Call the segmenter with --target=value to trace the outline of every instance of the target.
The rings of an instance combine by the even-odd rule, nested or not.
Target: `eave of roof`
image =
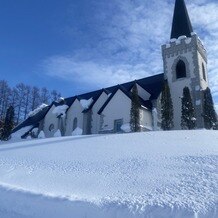
[[[103,105],[98,112],[99,116],[101,114],[111,100],[117,92],[119,90],[121,90],[131,101],[132,97],[130,92],[131,88],[128,92],[125,88],[125,87],[122,86],[124,85],[117,85],[117,88],[116,89],[107,100]],[[152,104],[150,100],[145,101],[140,97],[139,96],[140,104],[140,105],[145,107],[149,109],[151,109],[152,108]]]
[[[89,107],[89,108],[83,110],[82,113],[85,113],[92,109],[95,104],[102,94],[103,93],[107,94],[108,96],[109,92],[105,89],[102,89],[102,90],[99,94],[92,102]]]
[[[121,86],[127,91],[129,91],[133,86],[135,82],[148,92],[151,94],[150,99],[150,100],[157,99],[162,89],[162,86],[164,82],[164,74],[159,74],[157,75],[156,75],[144,78],[137,80],[132,81],[124,83],[119,86]],[[84,110],[83,113],[86,112],[92,108],[95,103],[102,93],[102,89],[103,90],[107,93],[106,94],[112,93],[111,96],[116,90],[117,92],[117,87],[120,85],[116,85],[114,86],[113,86],[98,90],[86,93],[71,97],[65,99],[66,104],[70,107],[67,109],[69,109],[76,99],[81,100],[81,99],[85,99],[87,100],[91,98],[93,98],[93,101],[89,108]],[[111,97],[110,95],[109,99]]]
[[[45,116],[50,109],[51,108],[51,104],[50,106],[48,106],[44,108],[36,114],[33,116],[29,117],[21,123],[15,127],[12,131],[12,133],[13,133],[19,130],[24,127],[28,126],[32,126],[31,125],[35,127],[38,126],[39,123]]]
[[[131,97],[128,91],[121,85],[117,85],[114,91],[106,101],[103,105],[98,112],[99,116],[111,100],[115,94],[116,94],[118,90],[121,90],[125,95],[131,99]]]

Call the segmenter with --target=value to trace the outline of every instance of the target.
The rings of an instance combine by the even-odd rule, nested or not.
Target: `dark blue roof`
[[[93,101],[89,108],[82,112],[86,112],[93,107],[93,106],[104,90],[107,94],[111,93],[113,96],[117,90],[119,86],[125,93],[125,94],[129,95],[128,91],[129,92],[133,86],[136,81],[138,84],[149,93],[151,94],[150,99],[150,100],[157,99],[162,89],[162,88],[164,81],[164,74],[159,74],[157,75],[156,75],[137,80],[135,80],[125,83],[118,85],[113,86],[98,90],[90,92],[75,96],[67,98],[64,99],[64,104],[68,105],[70,107],[77,98],[79,100],[83,99],[87,100],[91,98],[93,99]],[[57,103],[56,101],[55,106],[63,104],[63,102],[62,102]],[[112,96],[108,97],[111,98]]]
[[[144,99],[140,99],[141,105],[146,106],[144,107],[150,108],[152,107],[151,100],[156,99],[157,99],[160,93],[161,93],[162,87],[164,83],[164,74],[159,74],[157,75],[156,75],[137,80],[132,81],[118,85],[112,86],[107,88],[94,91],[75,96],[67,98],[58,102],[52,102],[52,104],[51,105],[44,108],[39,112],[35,115],[26,119],[26,120],[17,126],[13,129],[13,133],[24,127],[29,126],[38,127],[39,123],[45,116],[51,107],[54,105],[56,106],[65,104],[69,106],[70,109],[70,107],[76,99],[80,100],[83,99],[87,100],[91,98],[93,99],[93,101],[89,108],[82,112],[86,112],[91,109],[102,93],[103,92],[110,94],[111,92],[111,95],[107,100],[101,108],[105,107],[110,100],[116,92],[119,89],[123,91],[130,99],[131,97],[130,91],[136,81],[137,85],[138,84],[149,93],[151,94],[150,99],[147,101],[142,100]]]
[[[132,93],[129,91],[131,90],[133,86],[136,81],[133,81],[130,87],[130,84],[128,84],[129,90],[126,90],[125,86],[123,85],[117,85],[115,90],[114,91],[106,101],[100,109],[99,108],[98,114],[101,114],[102,112],[111,100],[118,90],[121,90],[125,95],[131,99],[132,99]],[[143,106],[149,109],[153,108],[152,107],[152,104],[150,100],[144,101],[140,96],[139,98],[141,106]]]
[[[188,37],[191,37],[191,32],[193,32],[193,30],[189,17],[186,6],[184,0],[176,0],[175,5],[174,13],[173,18],[172,28],[171,33],[171,39],[173,38],[177,38],[180,36],[184,35]]]
[[[164,74],[160,74],[156,75],[137,80],[134,80],[126,83],[120,84],[126,91],[130,91],[136,81],[143,89],[144,89],[151,94],[150,100],[157,99],[162,89],[162,86],[164,82]],[[93,99],[93,103],[89,106],[92,107],[98,98],[99,98],[103,91],[107,93],[107,94],[112,93],[117,90],[118,85],[114,85],[116,86],[113,86],[98,90],[82,94],[76,96],[70,97],[64,99],[64,104],[68,105],[70,107],[75,100],[76,99],[80,100],[83,99],[87,100],[91,98]],[[56,105],[55,106],[63,104],[62,100],[61,102],[57,103],[58,102],[54,102],[52,103]]]
[[[83,113],[85,113],[91,109],[92,109],[92,108],[103,92],[107,94],[111,93],[107,90],[106,89],[102,89],[100,93],[99,91],[99,94],[95,96],[93,100],[88,109],[83,110]]]
[[[38,127],[39,126],[39,122],[43,119],[49,110],[51,106],[52,105],[45,107],[36,114],[33,116],[29,117],[21,123],[15,127],[12,131],[12,133],[13,133],[21,129],[22,128],[29,126],[32,126],[32,128]]]
[[[116,93],[119,89],[120,90],[131,99],[130,93],[126,90],[124,86],[120,85],[116,85],[118,86],[115,86],[115,88],[113,92],[106,101],[103,105],[98,112],[98,114],[102,114],[101,113],[113,97]]]

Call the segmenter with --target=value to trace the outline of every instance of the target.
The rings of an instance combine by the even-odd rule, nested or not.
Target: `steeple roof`
[[[188,37],[191,37],[191,32],[193,32],[193,30],[189,17],[186,6],[184,0],[176,0],[175,4],[173,20],[171,34],[171,39],[173,38],[177,38],[180,36],[184,35]]]

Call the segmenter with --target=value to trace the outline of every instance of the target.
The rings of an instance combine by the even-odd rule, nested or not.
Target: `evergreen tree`
[[[170,89],[168,84],[166,80],[162,91],[161,100],[161,128],[164,130],[170,130],[174,127],[173,120],[173,105],[171,97]]]
[[[191,96],[190,91],[188,87],[184,87],[183,92],[182,100],[181,100],[182,105],[181,118],[181,125],[182,129],[194,129],[196,125],[195,110],[193,105]]]
[[[208,87],[205,91],[204,89],[203,104],[203,112],[204,124],[206,129],[217,129],[218,124],[217,123],[217,116],[216,112],[214,108],[214,105],[210,89]]]
[[[131,108],[130,113],[130,123],[131,131],[134,132],[139,132],[140,130],[140,109],[139,111],[141,104],[140,106],[140,101],[139,99],[137,87],[136,83],[135,83],[132,90]]]
[[[5,140],[6,141],[10,139],[11,132],[14,126],[14,110],[13,106],[11,106],[7,109],[6,116],[4,122],[1,136],[1,140]]]

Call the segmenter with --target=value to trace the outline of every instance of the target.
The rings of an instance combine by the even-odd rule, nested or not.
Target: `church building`
[[[46,137],[52,137],[57,133],[63,136],[86,134],[114,133],[129,132],[131,100],[132,96],[132,89],[135,83],[137,86],[140,103],[140,125],[141,131],[147,131],[160,129],[161,118],[160,101],[162,89],[165,81],[167,81],[170,88],[173,106],[174,118],[174,129],[178,130],[181,129],[181,99],[184,87],[190,88],[191,95],[195,109],[196,124],[196,128],[204,128],[204,123],[202,115],[203,111],[202,101],[203,91],[208,87],[207,64],[207,56],[206,51],[201,41],[196,33],[194,33],[184,0],[176,0],[175,5],[172,26],[171,35],[168,43],[162,45],[163,69],[163,74],[160,74],[125,83],[68,98],[62,99],[47,106],[35,113],[14,129],[14,133],[24,127],[30,126],[28,130],[23,136],[27,136],[32,130],[38,128],[38,133],[43,131]]]

